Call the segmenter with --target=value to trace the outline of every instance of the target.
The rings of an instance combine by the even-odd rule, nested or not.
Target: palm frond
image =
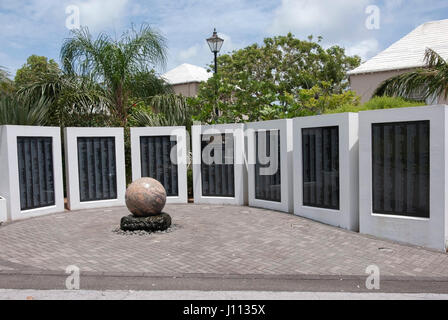
[[[37,99],[44,97],[50,101],[50,113],[49,117],[52,124],[61,126],[72,125],[78,126],[89,125],[93,125],[94,118],[103,117],[109,117],[111,113],[111,104],[110,93],[103,87],[95,81],[92,77],[62,74],[56,77],[39,79],[21,88],[18,92],[19,97],[26,100]]]
[[[430,69],[439,67],[443,65],[446,65],[446,60],[435,51],[433,49],[427,48],[425,52],[425,55],[424,60],[427,68],[431,68]]]
[[[9,80],[9,74],[3,66],[0,66],[0,82],[4,82]]]
[[[164,67],[166,63],[166,50],[167,52],[166,40],[160,33],[146,24],[142,24],[138,32],[133,26],[128,32],[123,34],[119,43],[122,50],[125,61],[130,67],[139,70],[146,69],[149,64],[156,65]]]
[[[401,96],[402,98],[424,100],[433,97],[438,97],[443,96],[445,99],[448,98],[448,64],[438,53],[431,49],[427,49],[425,55],[425,68],[420,68],[388,79],[381,83],[374,93],[374,96],[381,96],[385,95],[392,96]]]
[[[152,97],[151,102],[155,113],[162,113],[167,120],[170,126],[183,125],[189,127],[191,124],[191,110],[189,106],[185,97],[173,94],[167,94],[163,95],[157,95]]]
[[[39,77],[33,81],[29,83],[18,88],[17,93],[21,98],[27,99],[43,97],[47,97],[49,99],[55,99],[59,93],[68,82],[64,81],[64,77],[59,74],[49,74],[44,77]]]
[[[99,34],[96,40],[93,40],[88,28],[83,26],[82,28],[72,31],[73,37],[65,40],[60,51],[60,57],[63,69],[67,74],[92,75],[96,75],[98,76],[105,73],[108,64],[107,59],[108,48],[112,41],[109,36],[103,33]]]
[[[191,118],[191,110],[185,97],[172,94],[167,94],[165,95],[156,95],[150,99],[150,104],[152,107],[152,112],[149,113],[143,110],[134,110],[131,117],[137,126],[185,126],[188,128],[192,125]]]
[[[411,98],[417,96],[421,97],[425,99],[433,94],[434,88],[431,84],[434,83],[436,74],[434,70],[420,69],[402,74],[386,80],[377,88],[374,94],[376,96],[381,96],[385,95],[390,96],[401,96],[407,98]]]
[[[31,100],[21,99],[15,96],[2,96],[0,99],[0,125],[37,125],[42,126],[47,125],[50,102],[49,100],[43,97],[38,100]]]
[[[136,110],[132,113],[131,118],[135,126],[140,127],[151,127],[166,126],[167,121],[165,120],[161,114],[157,114],[146,112],[148,111],[140,110]]]
[[[0,66],[0,94],[10,94],[13,90],[13,81],[9,78],[10,76],[9,72],[4,68],[5,67]]]

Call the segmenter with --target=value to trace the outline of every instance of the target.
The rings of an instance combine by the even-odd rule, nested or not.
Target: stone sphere
[[[166,203],[166,191],[162,184],[156,180],[151,178],[143,178],[135,181],[128,187],[125,196],[126,205],[130,212],[139,217],[144,217],[158,215],[161,213]]]

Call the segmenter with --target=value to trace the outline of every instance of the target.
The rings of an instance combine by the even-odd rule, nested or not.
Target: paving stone
[[[0,227],[0,270],[41,270],[64,271],[68,265],[77,265],[82,272],[128,273],[173,275],[201,273],[209,274],[324,275],[364,275],[367,267],[373,264],[379,266],[382,276],[448,277],[448,255],[443,253],[412,246],[408,246],[346,231],[291,215],[268,210],[244,207],[199,205],[167,205],[164,211],[172,216],[174,228],[170,233],[153,233],[146,236],[117,234],[113,232],[119,225],[120,219],[129,212],[123,207],[66,212],[7,224]],[[389,249],[381,251],[380,247]]]

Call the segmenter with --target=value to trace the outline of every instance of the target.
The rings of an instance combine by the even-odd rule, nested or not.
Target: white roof
[[[364,73],[370,73],[384,71],[406,69],[420,67],[424,66],[424,59],[425,51],[428,47],[434,50],[447,60],[448,57],[448,19],[430,22],[421,25],[403,38],[357,68],[349,72],[350,75]]]
[[[212,75],[211,73],[207,72],[207,70],[201,67],[185,63],[169,71],[162,75],[162,78],[166,80],[171,85],[187,83],[196,82],[200,82],[207,81]]]

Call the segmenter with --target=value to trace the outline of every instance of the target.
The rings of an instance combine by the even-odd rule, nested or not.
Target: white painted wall
[[[219,204],[242,205],[247,204],[247,172],[245,160],[244,124],[224,124],[222,125],[192,126],[192,140],[193,162],[193,185],[194,199],[195,203]],[[202,134],[226,134],[224,133],[233,134],[234,140],[234,155],[235,197],[208,197],[202,195],[201,162],[202,157],[201,152],[201,138]]]
[[[378,72],[357,74],[353,74],[349,76],[351,90],[353,90],[361,99],[361,103],[367,102],[372,98],[375,91],[381,84],[384,81],[395,76],[411,71],[413,69],[404,69],[400,70],[394,70]]]
[[[188,203],[187,180],[187,135],[186,128],[182,126],[178,127],[153,127],[131,128],[131,147],[132,169],[132,176],[133,182],[141,177],[141,162],[140,141],[140,137],[153,136],[175,136],[177,143],[177,156],[178,178],[178,196],[173,196],[167,197],[167,203]]]
[[[294,119],[293,130],[293,139],[294,149],[293,153],[294,205],[294,214],[327,224],[353,231],[359,231],[358,180],[358,115],[354,113],[344,113],[298,118]],[[302,128],[308,128],[331,127],[336,126],[339,128],[339,163],[340,197],[340,209],[336,210],[304,206],[303,203],[303,172],[302,149]]]
[[[6,199],[2,197],[0,197],[0,223],[8,221],[7,220],[7,206]]]
[[[249,123],[246,124],[247,147],[248,171],[248,200],[250,206],[263,208],[291,213],[293,212],[293,189],[291,171],[292,173],[292,119],[286,119],[284,120],[277,120]],[[255,194],[255,180],[256,148],[256,142],[255,133],[269,130],[279,130],[280,134],[280,161],[279,165],[281,170],[281,202],[268,201],[264,200],[256,199]]]
[[[68,208],[71,210],[77,210],[91,208],[119,206],[125,206],[125,200],[126,183],[125,162],[124,139],[124,132],[123,128],[77,128],[65,128],[64,132],[65,142],[65,148],[66,180]],[[95,201],[81,202],[80,197],[78,162],[78,152],[77,137],[114,137],[115,141],[117,185],[117,199]]]
[[[0,175],[0,194],[6,199],[8,211],[7,217],[8,221],[18,220],[58,212],[64,211],[63,179],[62,174],[61,140],[60,135],[60,128],[52,127],[22,126],[6,125],[0,127],[0,162],[1,166]],[[36,209],[22,211],[20,205],[19,173],[18,168],[17,137],[29,137],[27,136],[51,137],[53,142],[53,165],[55,200],[55,205]]]
[[[200,82],[189,82],[187,83],[177,84],[171,85],[175,94],[182,95],[186,97],[196,97],[198,93]]]
[[[360,112],[359,119],[360,195],[360,232],[380,237],[445,251],[448,238],[447,205],[448,178],[447,173],[447,166],[448,134],[446,125],[448,120],[447,106],[433,106],[427,107],[406,108]],[[429,119],[430,123],[430,218],[428,219],[377,214],[373,212],[372,197],[372,124],[409,121],[420,121]]]

